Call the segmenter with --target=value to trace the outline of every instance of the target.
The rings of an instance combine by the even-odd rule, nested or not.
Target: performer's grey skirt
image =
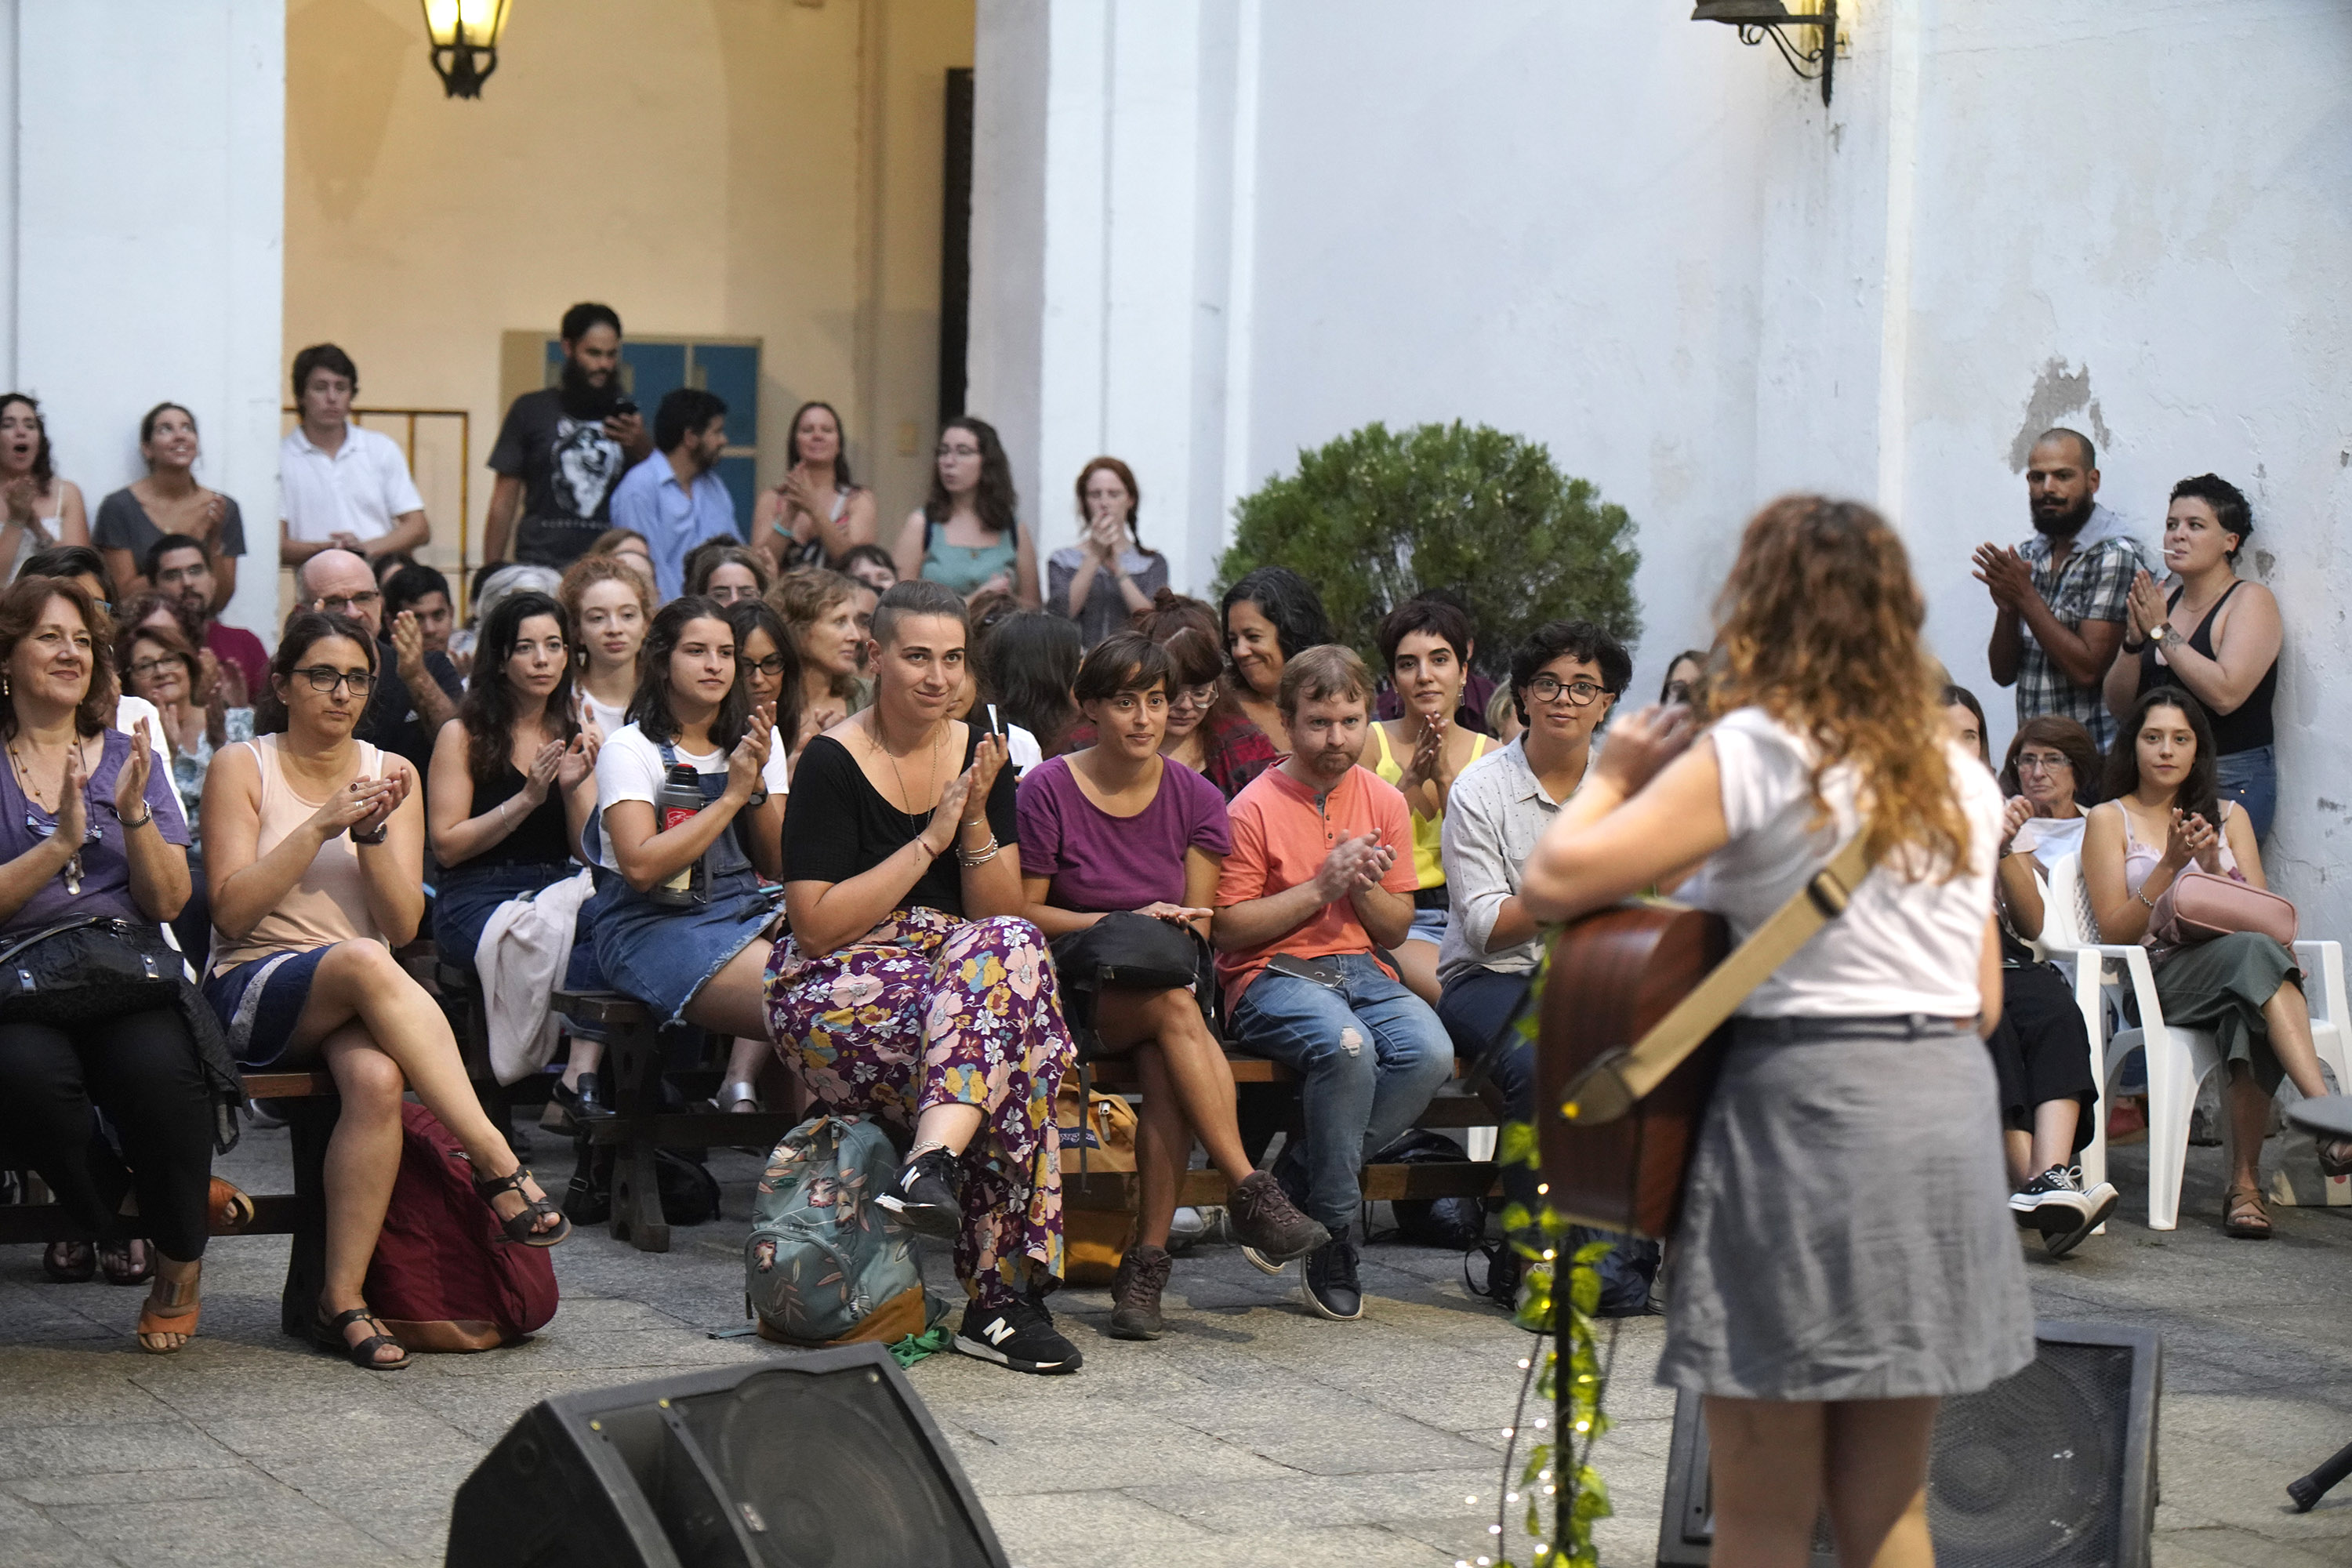
[[[1661,1383],[1721,1396],[1786,1401],[1840,1401],[1957,1394],[1979,1390],[2028,1364],[2036,1348],[2018,1231],[2008,1207],[1997,1086],[1989,1055],[1977,1037],[1932,1019],[1916,1037],[1891,1037],[1885,1024],[1871,1037],[1822,1037],[1862,1021],[1803,1020],[1776,1038],[1771,1026],[1741,1022],[1702,1131],[1670,1259],[1667,1340],[1657,1374]]]

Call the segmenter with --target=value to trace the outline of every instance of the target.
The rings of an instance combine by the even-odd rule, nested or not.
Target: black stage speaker
[[[2157,1495],[2157,1417],[2162,1373],[2160,1339],[2151,1331],[2092,1324],[2038,1324],[2036,1360],[2018,1374],[1977,1394],[1944,1401],[1935,1431],[1927,1487],[1931,1528],[1938,1568],[2147,1568]],[[1713,1527],[1701,1397],[1685,1390],[1677,1398],[1656,1562],[1664,1568],[1688,1568],[1709,1563]],[[1825,1516],[1815,1535],[1815,1568],[1837,1568]]]
[[[981,1506],[935,1425],[885,1348],[861,1345],[549,1399],[526,1413],[457,1491],[445,1563],[453,1568],[1006,1568],[1006,1558]]]

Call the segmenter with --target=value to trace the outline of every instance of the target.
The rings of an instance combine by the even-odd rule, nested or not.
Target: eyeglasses
[[[778,653],[758,660],[744,660],[745,667],[769,678],[779,678],[784,673],[787,662],[785,656]]]
[[[178,667],[183,663],[175,655],[139,660],[129,666],[128,674],[142,679],[152,678],[159,671]]]
[[[1196,707],[1205,708],[1213,704],[1219,693],[1219,685],[1212,681],[1199,686],[1178,688],[1169,700],[1171,707],[1187,701]]]
[[[353,695],[363,697],[369,694],[375,681],[374,674],[364,670],[342,671],[322,665],[298,669],[293,673],[306,678],[311,689],[320,694],[332,694],[340,686],[348,686]]]
[[[938,456],[943,458],[977,458],[982,455],[978,445],[957,445],[953,446],[942,444],[938,449]]]
[[[2072,771],[2073,763],[2063,755],[2053,756],[2026,753],[2019,756],[2016,765],[2019,773],[2053,773],[2063,770]]]
[[[362,608],[376,606],[382,602],[381,592],[368,591],[355,595],[327,596],[314,600],[314,608],[328,614],[348,616]]]
[[[707,589],[707,595],[722,605],[758,597],[759,591],[755,586],[747,584],[713,584]]]
[[[1549,704],[1565,695],[1572,707],[1581,708],[1591,706],[1603,694],[1603,688],[1589,680],[1580,679],[1565,683],[1547,673],[1536,676],[1527,684],[1526,692],[1539,703]]]

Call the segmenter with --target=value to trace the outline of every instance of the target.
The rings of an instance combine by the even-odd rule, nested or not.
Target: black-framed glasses
[[[758,660],[744,660],[745,667],[769,678],[781,678],[787,667],[786,657],[779,652]]]
[[[1602,695],[1604,689],[1596,683],[1582,679],[1563,682],[1546,672],[1534,677],[1528,684],[1527,693],[1539,703],[1549,704],[1565,695],[1572,707],[1581,708],[1591,706]]]
[[[134,661],[128,668],[128,673],[134,678],[143,679],[152,678],[160,671],[181,666],[183,662],[177,656],[163,656]]]
[[[362,608],[372,608],[381,604],[383,595],[377,591],[369,591],[353,595],[324,596],[314,601],[314,608],[331,615],[349,616]]]
[[[346,671],[321,665],[301,668],[293,673],[306,678],[311,689],[319,694],[332,694],[340,686],[348,686],[353,695],[364,697],[371,691],[376,678],[373,673],[362,670]]]

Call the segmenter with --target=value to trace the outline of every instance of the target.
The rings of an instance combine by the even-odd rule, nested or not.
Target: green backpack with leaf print
[[[762,1338],[803,1347],[873,1341],[889,1344],[925,1331],[930,1316],[915,1252],[915,1236],[872,1200],[898,1170],[898,1153],[879,1124],[868,1117],[818,1114],[792,1131],[774,1147],[755,1192],[751,1229],[745,1249],[746,1303]]]

